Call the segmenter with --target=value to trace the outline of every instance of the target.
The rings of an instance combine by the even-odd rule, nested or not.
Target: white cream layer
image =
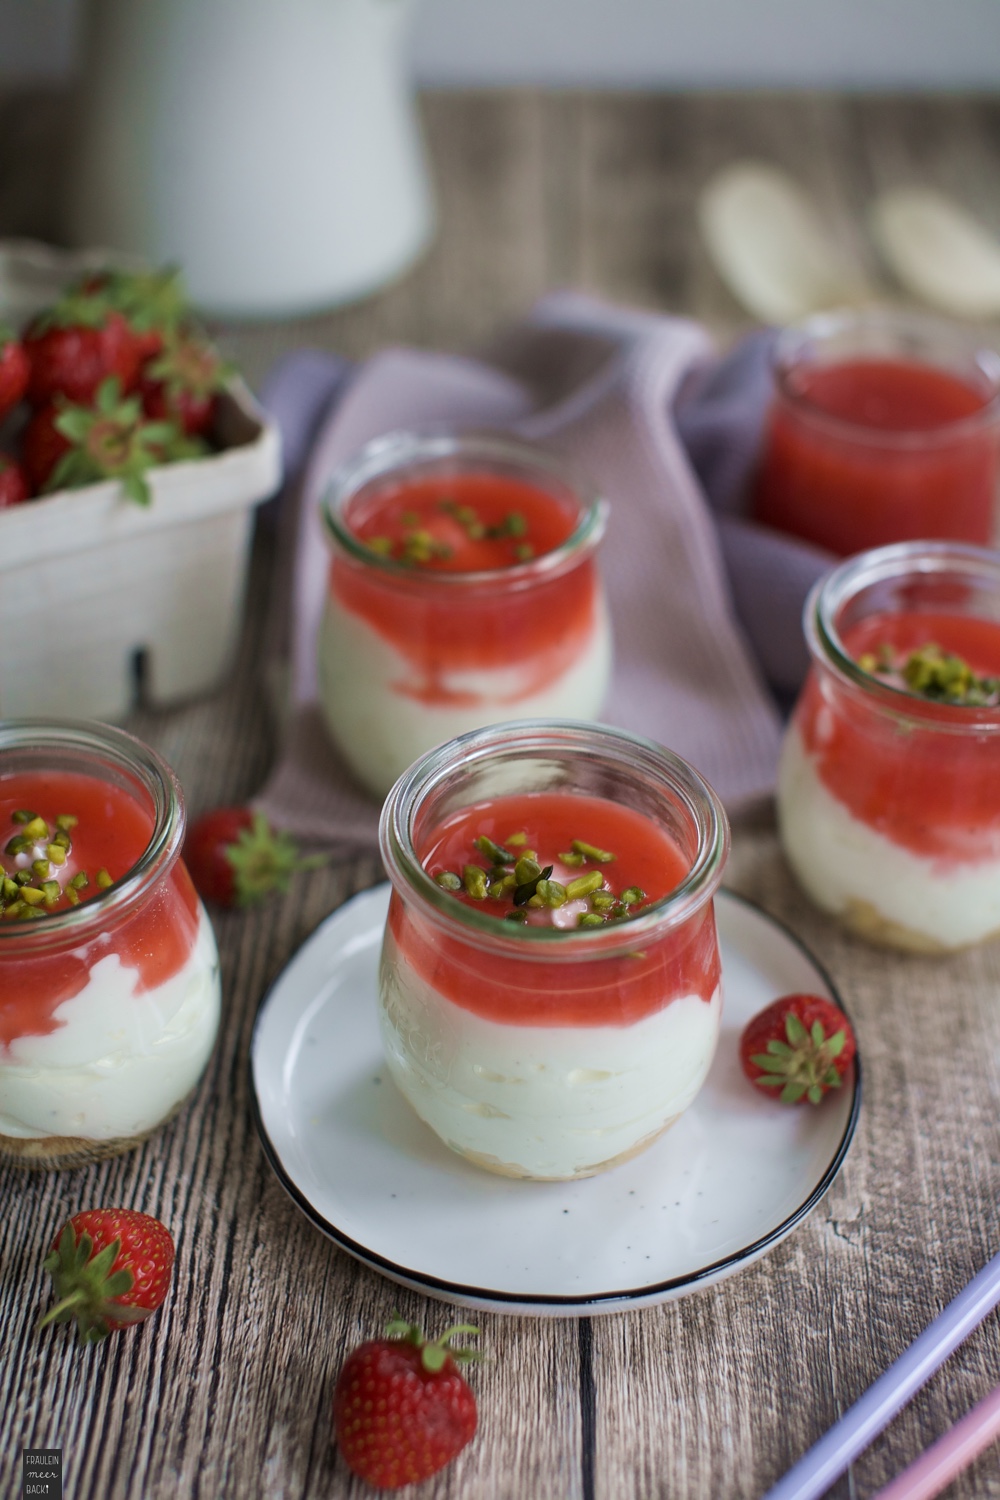
[[[56,1029],[48,1034],[19,1037],[6,1049],[0,1047],[0,1134],[20,1138],[70,1137],[99,1141],[145,1134],[166,1118],[196,1085],[211,1052],[218,1028],[221,992],[216,944],[209,919],[201,908],[195,944],[184,966],[161,986],[137,994],[138,970],[124,967],[117,953],[107,954],[94,963],[85,988],[55,1011]]]
[[[328,729],[357,778],[377,796],[382,798],[405,769],[430,748],[470,730],[508,719],[539,717],[595,718],[605,696],[611,665],[610,631],[603,599],[598,600],[593,627],[576,658],[564,673],[534,693],[523,686],[531,676],[530,668],[514,667],[452,673],[443,684],[450,692],[475,694],[473,704],[429,704],[397,690],[396,685],[413,679],[414,667],[360,617],[345,608],[329,593],[317,643],[320,699]]]
[[[704,1081],[715,1050],[721,1017],[721,986],[708,1004],[695,995],[675,999],[660,1011],[628,1026],[524,1026],[500,1024],[471,1013],[439,995],[407,965],[387,930],[380,977],[380,1023],[388,1065],[395,1082],[421,1118],[453,1149],[523,1175],[544,1179],[580,1176],[616,1159],[656,1133],[690,1105]]]
[[[1000,859],[958,863],[940,861],[908,851],[855,817],[824,785],[795,725],[786,734],[779,771],[777,800],[780,835],[787,859],[806,892],[822,910],[840,916],[856,903],[865,903],[886,921],[926,935],[946,949],[972,945],[1000,929]]]

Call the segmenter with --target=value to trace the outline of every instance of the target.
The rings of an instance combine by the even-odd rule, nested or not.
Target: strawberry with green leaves
[[[472,1438],[477,1426],[476,1400],[458,1366],[479,1357],[475,1350],[449,1347],[456,1334],[475,1334],[479,1330],[464,1324],[451,1327],[434,1342],[427,1342],[420,1329],[396,1316],[389,1325],[384,1338],[363,1343],[348,1356],[336,1383],[333,1402],[333,1426],[339,1450],[350,1470],[377,1488],[393,1489],[428,1478],[453,1460]]]
[[[114,1208],[85,1210],[74,1215],[63,1227],[44,1264],[53,1281],[58,1302],[40,1319],[39,1328],[58,1322],[75,1321],[83,1342],[98,1342],[110,1332],[146,1319],[161,1306],[169,1288],[175,1254],[173,1241],[167,1228],[154,1217],[134,1210]]]
[[[316,868],[326,863],[326,855],[301,856],[297,842],[288,834],[274,829],[264,815],[245,806],[218,807],[205,814],[192,825],[185,840],[183,858],[195,886],[203,898],[223,907],[244,907],[255,904],[274,892],[285,893],[296,871]]]
[[[200,440],[185,437],[173,422],[147,420],[138,395],[122,397],[116,377],[101,383],[93,407],[58,401],[34,418],[25,431],[22,450],[24,461],[39,493],[47,494],[63,488],[75,488],[105,480],[119,480],[127,497],[141,505],[148,505],[151,498],[147,476],[149,469],[168,461],[201,456],[207,450]]]
[[[140,389],[146,414],[151,418],[173,420],[189,435],[208,433],[212,425],[219,396],[234,371],[205,340],[190,334],[182,334],[167,340],[160,351],[144,368],[140,382]]]
[[[74,289],[81,295],[103,299],[103,304],[126,317],[135,339],[140,360],[143,364],[158,354],[168,339],[175,337],[190,318],[191,312],[179,270],[174,267],[152,270],[128,270],[118,267],[108,267],[85,275]]]
[[[22,340],[30,367],[26,398],[35,408],[45,406],[60,396],[73,403],[88,404],[93,401],[100,386],[113,376],[122,391],[130,391],[138,380],[141,358],[140,349],[126,317],[101,296],[77,290],[66,295],[32,321]]]
[[[842,1010],[827,998],[798,992],[777,999],[751,1019],[741,1035],[740,1059],[743,1072],[755,1085],[785,1103],[819,1103],[829,1090],[839,1088],[857,1050],[852,1025]]]

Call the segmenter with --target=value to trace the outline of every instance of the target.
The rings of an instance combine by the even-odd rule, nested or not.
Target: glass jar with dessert
[[[393,887],[380,967],[380,1020],[390,1073],[416,1112],[450,1148],[493,1173],[537,1179],[570,1179],[599,1173],[647,1147],[692,1103],[706,1076],[715,1050],[723,1000],[713,900],[730,846],[727,821],[719,799],[698,773],[670,751],[621,731],[570,721],[521,721],[484,728],[432,750],[400,778],[383,806],[381,850]]]
[[[778,337],[773,360],[774,392],[753,499],[755,518],[842,556],[877,546],[926,537],[989,545],[996,533],[1000,446],[1000,355],[965,328],[900,310],[864,308],[819,315],[785,331]]]
[[[803,620],[813,663],[785,739],[779,772],[778,811],[782,844],[793,871],[813,902],[865,937],[890,946],[921,952],[943,952],[975,944],[1000,933],[1000,552],[945,542],[912,542],[870,551],[844,562],[812,591]]]
[[[361,784],[380,799],[406,767],[432,746],[477,727],[512,718],[541,716],[594,717],[599,712],[608,682],[611,646],[607,611],[595,554],[605,528],[608,505],[543,449],[496,433],[420,435],[397,433],[374,442],[335,476],[324,512],[333,555],[318,647],[320,701],[331,737]]]
[[[180,858],[185,812],[179,784],[167,765],[151,749],[121,730],[95,723],[47,720],[8,720],[0,728],[0,1157],[37,1168],[71,1166],[133,1148],[170,1117],[195,1088],[212,1050],[219,1022],[220,988],[217,950],[209,921]]]

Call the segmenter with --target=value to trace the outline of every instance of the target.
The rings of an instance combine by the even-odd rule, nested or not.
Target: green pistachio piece
[[[465,891],[475,900],[485,900],[488,893],[486,873],[480,866],[470,864],[463,868],[462,880]]]
[[[559,882],[546,878],[540,878],[536,887],[536,895],[546,907],[554,909],[564,905],[567,899],[566,887]]]
[[[572,839],[572,851],[586,859],[602,863],[610,862],[615,859],[615,855],[583,840]]]
[[[65,863],[66,857],[66,849],[61,845],[57,844],[53,841],[47,845],[47,853],[49,861],[56,865],[61,865]]]
[[[14,857],[32,848],[35,841],[23,834],[19,834],[13,836],[5,846],[4,850],[5,854]]]
[[[79,820],[76,815],[66,814],[61,814],[56,817],[55,822],[56,828],[63,832],[68,832],[72,829],[77,826]]]
[[[575,900],[589,895],[603,886],[603,876],[600,871],[592,871],[585,875],[578,877],[566,885],[566,892],[568,900]]]
[[[517,859],[514,869],[515,880],[519,886],[536,880],[542,875],[542,868],[535,858],[530,855],[526,854]]]
[[[475,847],[489,858],[494,865],[504,866],[514,863],[514,858],[508,850],[498,845],[484,835],[480,835],[474,841]]]
[[[61,896],[61,889],[58,881],[52,880],[47,880],[42,882],[41,889],[47,906],[54,906],[59,900]]]
[[[29,905],[34,906],[40,905],[45,899],[44,892],[40,889],[26,885],[21,887],[20,894],[21,900]]]
[[[443,871],[434,877],[437,884],[444,889],[451,891],[456,891],[462,889],[462,880],[457,874],[451,871]]]
[[[646,892],[637,886],[631,886],[621,893],[619,899],[626,907],[632,905],[636,904],[646,899]]]
[[[47,841],[50,835],[48,824],[39,816],[35,816],[24,825],[24,834],[33,841],[43,839]]]
[[[599,927],[604,925],[604,918],[597,913],[591,912],[581,914],[577,923],[579,928],[590,928]]]
[[[33,821],[38,815],[33,811],[25,809],[15,810],[12,816],[12,820],[15,824],[22,825]]]
[[[527,844],[527,834],[523,832],[518,832],[508,836],[507,843],[512,846],[520,848]]]
[[[50,874],[50,865],[48,859],[41,858],[33,861],[31,868],[34,875],[40,879],[44,879]]]
[[[86,888],[89,884],[89,878],[86,872],[82,870],[75,874],[69,883],[72,888],[79,890]]]
[[[97,872],[95,879],[99,888],[103,889],[107,889],[114,883],[111,876],[106,869],[102,867]]]

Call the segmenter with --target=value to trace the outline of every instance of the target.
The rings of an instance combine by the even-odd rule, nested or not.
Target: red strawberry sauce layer
[[[932,728],[901,731],[886,713],[834,688],[835,712],[828,711],[815,672],[811,674],[795,720],[825,786],[854,816],[885,837],[916,854],[951,864],[1000,857],[1000,740],[996,733],[985,735],[939,733],[933,726],[969,724],[969,708],[914,699],[915,714]],[[905,657],[931,643],[964,659],[978,675],[1000,676],[1000,622],[956,614],[900,611],[872,616],[841,633],[846,653],[856,660],[886,644]]]
[[[426,921],[393,895],[388,922],[403,960],[433,989],[458,1006],[491,1021],[520,1026],[623,1026],[639,1021],[680,997],[696,995],[708,1004],[719,984],[720,967],[713,908],[709,901],[690,919],[655,937],[645,934],[627,951],[575,961],[567,951],[541,954],[538,947],[521,937],[525,957],[510,956],[476,945],[476,936],[452,937]],[[607,800],[570,793],[533,793],[499,798],[463,809],[430,833],[416,853],[431,876],[485,860],[473,841],[482,834],[503,847],[511,835],[523,834],[541,864],[555,863],[555,877],[562,881],[599,868],[616,894],[636,885],[646,893],[642,907],[671,893],[686,876],[691,865],[668,833],[640,813]],[[557,857],[579,838],[616,855],[612,862],[567,869]],[[505,905],[472,899],[460,891],[452,898],[497,916],[498,926],[511,927],[502,916]],[[602,935],[565,933],[576,954]],[[615,925],[617,934],[627,934],[628,922]],[[520,933],[516,926],[510,936],[516,946]]]
[[[182,968],[194,944],[198,923],[197,897],[183,864],[176,860],[168,876],[155,885],[141,905],[102,932],[85,937],[79,932],[58,947],[21,958],[5,952],[0,938],[0,1047],[22,1036],[48,1034],[58,1027],[55,1010],[86,987],[92,966],[110,953],[117,953],[124,967],[139,970],[138,993],[155,989]],[[57,774],[21,773],[0,777],[0,850],[23,828],[11,817],[16,810],[30,809],[55,829],[56,817],[67,814],[79,819],[71,831],[72,847],[65,865],[53,870],[62,885],[80,870],[86,871],[91,883],[80,891],[80,907],[102,893],[95,876],[103,868],[114,882],[127,874],[148,847],[154,826],[152,813],[123,788],[95,777],[61,771]],[[27,937],[44,927],[46,916],[23,925],[13,918],[3,922],[4,936],[23,933]],[[12,874],[19,866],[13,857],[0,853],[4,873]],[[48,911],[56,914],[70,907],[64,897]]]
[[[945,536],[980,543],[990,542],[998,462],[997,437],[986,424],[952,437],[941,436],[945,427],[975,416],[987,403],[983,393],[953,374],[921,363],[884,359],[855,359],[793,373],[789,383],[802,406],[786,409],[780,402],[772,412],[765,456],[756,497],[756,517],[764,523],[800,535],[840,555],[907,538]],[[808,420],[809,410],[878,435],[926,434],[930,442],[922,449],[872,444]]]
[[[523,591],[510,592],[510,578],[498,583],[487,578],[478,586],[441,586],[433,575],[510,572],[563,545],[579,523],[579,507],[571,499],[518,479],[486,472],[471,471],[442,478],[407,479],[359,496],[345,516],[350,531],[364,543],[391,544],[396,558],[416,530],[427,534],[434,545],[433,555],[412,565],[406,577],[359,566],[338,555],[331,567],[330,589],[342,607],[362,619],[414,667],[417,680],[396,689],[431,704],[478,700],[476,693],[454,693],[442,679],[463,671],[531,665],[531,680],[520,687],[518,698],[538,691],[563,674],[584,649],[595,622],[598,576],[591,556],[553,578],[534,578]],[[454,510],[465,506],[476,513],[477,527],[464,526]]]

